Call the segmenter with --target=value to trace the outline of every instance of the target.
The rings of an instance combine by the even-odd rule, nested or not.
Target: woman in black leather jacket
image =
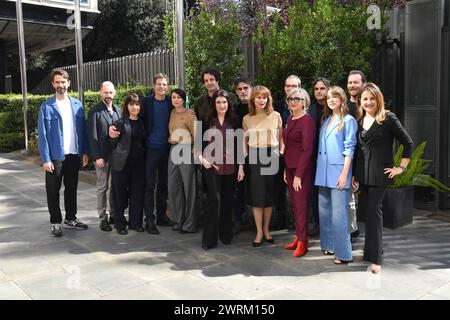
[[[127,222],[124,213],[125,208],[129,205],[129,228],[138,232],[144,232],[142,224],[143,220],[143,208],[144,198],[145,174],[146,132],[141,118],[143,110],[138,94],[132,93],[125,100],[122,106],[122,117],[113,124],[121,134],[116,138],[111,138],[110,140],[113,146],[112,161],[112,177],[113,199],[115,204],[116,212],[114,223],[118,234],[125,235],[128,233],[126,228]]]

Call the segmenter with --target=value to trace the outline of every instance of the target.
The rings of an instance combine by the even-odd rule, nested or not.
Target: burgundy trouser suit
[[[296,234],[299,241],[308,241],[308,211],[309,197],[311,186],[311,175],[309,170],[307,175],[301,179],[302,190],[295,191],[293,187],[293,182],[295,175],[295,169],[290,169],[286,168],[286,177],[287,185],[292,204],[293,212],[295,223]]]

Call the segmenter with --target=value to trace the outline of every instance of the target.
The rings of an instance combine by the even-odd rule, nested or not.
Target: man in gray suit
[[[111,187],[108,188],[111,172],[110,162],[111,154],[111,149],[108,132],[110,126],[121,117],[121,110],[113,102],[116,92],[113,83],[106,81],[101,84],[100,93],[102,101],[95,105],[89,110],[88,117],[88,140],[94,163],[97,177],[97,209],[100,220],[100,229],[103,231],[111,231],[112,227],[109,225],[114,223],[114,203],[112,196]],[[108,222],[108,216],[106,212],[107,208],[107,192],[109,188],[109,194],[110,216]]]

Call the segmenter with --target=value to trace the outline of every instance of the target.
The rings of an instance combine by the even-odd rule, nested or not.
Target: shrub
[[[282,89],[285,78],[291,74],[296,74],[301,77],[307,89],[310,89],[312,80],[318,76],[328,77],[334,84],[345,87],[347,74],[350,70],[358,69],[370,75],[375,49],[375,34],[378,30],[369,31],[367,27],[367,20],[366,5],[359,5],[356,1],[345,4],[337,0],[319,0],[313,1],[295,0],[288,10],[286,20],[278,14],[274,15],[271,22],[262,20],[255,34],[255,41],[259,48],[257,81],[271,88],[276,95],[282,95]]]
[[[12,132],[8,133],[4,133],[0,134],[0,152],[9,152],[21,149],[25,148],[24,147],[24,133],[20,132]]]
[[[22,95],[14,94],[0,95],[0,152],[9,152],[24,148],[25,144],[24,137],[23,110],[22,112],[23,102]],[[50,96],[36,95],[28,95],[27,123],[30,146],[37,150],[35,141],[32,143],[33,133],[37,131],[37,122],[39,109],[42,103],[47,100]],[[141,96],[145,96],[153,93],[153,88],[140,85],[139,86],[122,88],[118,87],[115,102],[116,104],[121,105],[125,98],[129,93],[134,92]],[[86,117],[89,110],[92,106],[100,101],[99,92],[86,91],[84,95],[84,101]],[[69,95],[73,97],[78,98],[77,92],[70,92]]]

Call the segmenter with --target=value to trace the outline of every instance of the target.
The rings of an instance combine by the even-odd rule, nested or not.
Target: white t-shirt
[[[63,145],[65,154],[78,154],[76,142],[75,119],[69,98],[65,98],[67,99],[61,100],[56,99],[56,103],[59,109],[62,118],[63,126]]]

